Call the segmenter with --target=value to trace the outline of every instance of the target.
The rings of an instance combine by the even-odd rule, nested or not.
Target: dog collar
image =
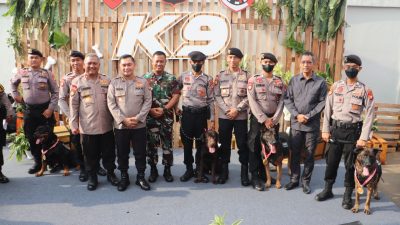
[[[377,169],[377,166],[375,166],[375,168],[372,174],[369,175],[367,179],[362,183],[364,184],[361,184],[358,178],[356,170],[354,170],[354,175],[355,179],[359,185],[361,185],[363,187],[367,184],[368,184],[371,179],[373,178],[376,173]]]
[[[57,140],[50,148],[46,150],[42,149],[41,152],[43,156],[44,161],[45,159],[45,155],[48,151],[52,149],[59,143],[59,139],[57,137]]]

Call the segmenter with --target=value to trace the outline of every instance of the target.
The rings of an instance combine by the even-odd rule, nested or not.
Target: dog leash
[[[46,156],[45,155],[48,151],[52,149],[59,143],[59,139],[57,137],[57,140],[49,149],[45,150],[42,149],[41,151],[43,160],[46,160]]]
[[[364,184],[361,184],[357,176],[357,173],[355,169],[354,172],[355,179],[359,185],[361,185],[363,187],[367,184],[368,184],[371,179],[373,178],[376,173],[377,169],[377,166],[375,166],[375,168],[373,172],[363,183]]]

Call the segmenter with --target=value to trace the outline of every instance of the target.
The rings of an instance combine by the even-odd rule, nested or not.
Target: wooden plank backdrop
[[[52,56],[57,59],[57,64],[52,68],[57,80],[70,71],[67,54],[71,49],[80,51],[84,53],[94,52],[91,47],[97,43],[104,56],[101,65],[101,72],[115,78],[118,72],[117,63],[111,60],[112,54],[122,29],[125,16],[127,12],[146,12],[150,13],[149,21],[163,12],[215,12],[226,16],[231,24],[231,40],[228,47],[239,47],[249,58],[249,73],[257,73],[261,70],[259,56],[263,52],[271,52],[275,54],[285,70],[290,70],[295,74],[299,73],[300,55],[284,46],[286,33],[285,18],[286,12],[281,13],[277,8],[273,0],[265,0],[272,9],[272,15],[267,22],[262,21],[254,10],[249,8],[237,13],[232,11],[217,0],[189,0],[174,7],[159,0],[144,0],[140,1],[126,0],[115,10],[111,10],[101,0],[70,0],[70,15],[62,30],[72,38],[68,47],[57,51],[50,48],[47,41],[47,29],[38,37],[31,35],[24,35],[23,39],[25,48],[31,47],[40,49],[45,56]],[[339,31],[334,39],[326,42],[319,41],[312,33],[313,27],[309,27],[304,31],[298,28],[294,35],[296,40],[304,42],[305,49],[313,52],[316,57],[316,70],[325,71],[325,63],[329,63],[334,71],[334,80],[341,79],[341,71],[344,42],[344,35],[343,28]],[[162,37],[163,41],[172,49],[178,47],[181,42],[180,37],[180,26],[184,24],[182,20],[178,25],[166,32]],[[207,74],[214,76],[225,67],[225,56],[224,52],[216,58],[207,60],[204,69]],[[135,56],[137,67],[136,74],[141,75],[151,70],[150,58],[139,48]],[[178,75],[188,69],[188,60],[175,59],[168,62],[166,70]],[[18,66],[23,66],[24,62],[19,60]]]

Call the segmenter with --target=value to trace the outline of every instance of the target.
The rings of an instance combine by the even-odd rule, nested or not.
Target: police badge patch
[[[238,12],[244,9],[245,9],[253,4],[254,0],[221,0],[222,3],[227,7],[236,12]]]
[[[173,7],[177,4],[182,3],[188,0],[162,0],[164,3],[172,5]]]

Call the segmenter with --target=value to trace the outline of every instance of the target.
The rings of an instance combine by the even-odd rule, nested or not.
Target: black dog
[[[218,156],[219,149],[218,144],[218,132],[211,130],[209,130],[204,133],[204,144],[201,148],[201,157],[199,162],[200,164],[198,169],[197,167],[197,178],[193,181],[196,183],[202,182],[206,184],[209,180],[203,173],[211,174],[213,183],[217,185],[217,174],[221,169],[221,165],[220,160]]]
[[[76,167],[78,166],[74,157],[73,152],[68,149],[60,142],[58,138],[50,128],[51,127],[44,125],[46,126],[39,126],[35,131],[34,135],[36,140],[36,144],[42,144],[42,165],[40,171],[36,173],[36,176],[43,176],[44,171],[47,169],[47,165],[55,165],[53,166],[59,165],[64,168],[63,175],[66,176],[70,175],[69,168]]]

